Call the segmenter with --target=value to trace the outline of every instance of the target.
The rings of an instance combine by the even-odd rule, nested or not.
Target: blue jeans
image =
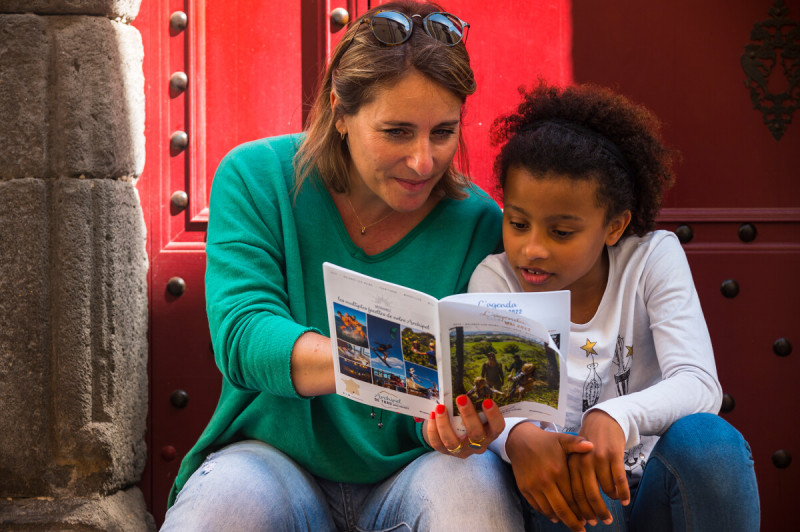
[[[523,515],[510,470],[497,456],[489,452],[463,460],[433,452],[423,455],[386,480],[376,484],[345,484],[315,477],[304,470],[285,454],[260,441],[243,441],[228,446],[208,457],[204,463],[190,478],[167,513],[162,531],[291,531],[378,531],[523,530]]]
[[[702,532],[711,531],[752,532],[760,529],[760,509],[756,479],[750,447],[739,432],[723,419],[713,414],[694,414],[681,419],[674,423],[658,441],[648,459],[640,482],[631,494],[631,503],[625,508],[617,501],[603,497],[615,521],[609,526],[601,522],[595,527],[587,526],[587,531],[634,531],[657,532],[687,531]],[[528,513],[526,517],[526,531],[568,531],[564,524],[554,524],[524,503]]]

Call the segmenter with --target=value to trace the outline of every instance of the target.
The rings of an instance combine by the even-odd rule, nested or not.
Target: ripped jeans
[[[346,484],[322,479],[309,474],[285,454],[264,443],[252,440],[234,443],[209,456],[204,463],[189,479],[168,511],[161,531],[295,531],[408,531],[521,530],[523,526],[522,508],[515,492],[513,476],[509,468],[492,451],[463,460],[434,452],[426,453],[387,479],[377,484]]]

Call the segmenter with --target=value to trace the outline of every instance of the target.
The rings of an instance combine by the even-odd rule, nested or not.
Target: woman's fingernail
[[[445,413],[446,409],[444,405],[442,404],[438,404],[435,411],[437,415],[438,414],[441,415]]]
[[[456,400],[457,404],[462,407],[467,405],[468,400],[466,396],[467,395],[459,395]]]
[[[413,417],[414,421],[417,423],[419,423],[423,421],[423,419],[418,417]]]
[[[435,418],[435,411],[432,411],[430,415],[430,420],[434,420]]]
[[[482,403],[482,407],[484,410],[491,409],[494,405],[493,401],[491,399],[487,399]]]

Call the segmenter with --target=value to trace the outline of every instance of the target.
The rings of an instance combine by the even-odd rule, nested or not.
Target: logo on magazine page
[[[389,392],[383,391],[379,391],[374,397],[375,401],[389,407],[403,407],[401,398]]]

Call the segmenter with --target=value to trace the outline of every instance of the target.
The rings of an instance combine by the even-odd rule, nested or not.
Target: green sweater
[[[169,504],[208,454],[234,442],[249,439],[264,441],[287,454],[313,475],[342,482],[365,483],[379,482],[427,451],[419,425],[409,416],[382,412],[383,429],[371,416],[372,408],[336,395],[305,398],[296,393],[290,377],[290,354],[297,337],[311,329],[329,335],[321,264],[326,261],[398,284],[408,286],[439,298],[464,291],[476,264],[500,246],[502,213],[496,203],[476,187],[470,189],[470,197],[461,201],[444,198],[425,219],[397,244],[377,255],[367,256],[349,237],[329,193],[318,179],[306,182],[294,202],[294,158],[300,134],[259,140],[237,147],[222,161],[213,181],[208,232],[206,284],[207,312],[216,360],[223,377],[221,396],[215,413],[196,444],[184,458],[169,498]]]

